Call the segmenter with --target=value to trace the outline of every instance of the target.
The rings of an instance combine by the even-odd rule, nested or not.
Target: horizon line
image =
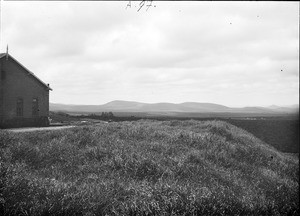
[[[237,108],[254,107],[262,107],[264,108],[273,106],[284,107],[298,106],[299,108],[299,103],[289,104],[285,104],[277,105],[279,104],[261,105],[249,105],[235,106],[225,105],[218,103],[210,102],[206,102],[188,101],[176,103],[174,102],[156,102],[152,103],[148,102],[144,102],[129,100],[111,100],[111,101],[100,104],[73,104],[69,103],[51,102],[51,101],[48,103],[53,104],[69,105],[74,106],[99,106],[116,101],[125,102],[131,102],[147,104],[153,104],[166,103],[173,104],[177,105],[185,103],[195,103],[208,104],[212,104],[219,105],[231,108]]]

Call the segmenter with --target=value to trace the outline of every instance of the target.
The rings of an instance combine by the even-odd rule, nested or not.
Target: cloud
[[[299,21],[299,2],[182,2],[156,2],[156,7],[137,12],[132,1],[132,9],[125,9],[128,2],[3,2],[4,6],[2,35],[4,39],[1,45],[3,49],[7,42],[12,55],[41,78],[53,87],[50,98],[54,102],[92,104],[101,104],[115,99],[154,102],[160,101],[173,102],[195,101],[220,103],[226,105],[251,105],[291,103],[297,103],[299,94],[299,33],[298,29]]]

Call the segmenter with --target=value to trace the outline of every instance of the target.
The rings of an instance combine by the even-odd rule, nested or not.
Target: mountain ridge
[[[233,113],[292,113],[299,112],[296,105],[289,107],[285,107],[273,105],[268,107],[261,107],[257,106],[236,108],[225,106],[220,104],[212,103],[191,102],[175,103],[162,102],[156,103],[147,103],[132,101],[114,100],[102,105],[77,105],[54,103],[50,103],[50,111],[76,112],[105,112],[109,111],[116,112],[163,112],[200,113],[209,113],[207,112],[216,113],[224,112]]]

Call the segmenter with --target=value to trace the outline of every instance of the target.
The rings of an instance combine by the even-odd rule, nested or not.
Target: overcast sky
[[[1,39],[1,52],[5,52],[7,43],[9,47],[9,53],[46,83],[50,83],[53,90],[50,94],[50,102],[70,104],[103,104],[113,100],[125,100],[154,103],[159,102],[169,102],[178,103],[190,101],[216,103],[233,107],[250,106],[287,105],[299,103],[299,2],[163,2],[155,1],[148,11],[144,8],[137,12],[139,2],[131,2],[131,8],[126,9],[127,1],[107,2],[34,2],[2,2]]]

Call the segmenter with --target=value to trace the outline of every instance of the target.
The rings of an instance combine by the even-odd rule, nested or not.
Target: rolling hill
[[[88,112],[92,113],[113,111],[111,112],[144,112],[153,113],[157,112],[170,113],[174,112],[183,113],[266,113],[270,114],[275,113],[293,113],[298,111],[298,108],[296,106],[292,107],[279,107],[275,106],[267,107],[253,107],[233,108],[217,104],[210,103],[187,102],[178,104],[172,103],[144,103],[132,101],[126,101],[117,100],[101,105],[70,105],[66,104],[50,103],[50,111],[76,112]]]

